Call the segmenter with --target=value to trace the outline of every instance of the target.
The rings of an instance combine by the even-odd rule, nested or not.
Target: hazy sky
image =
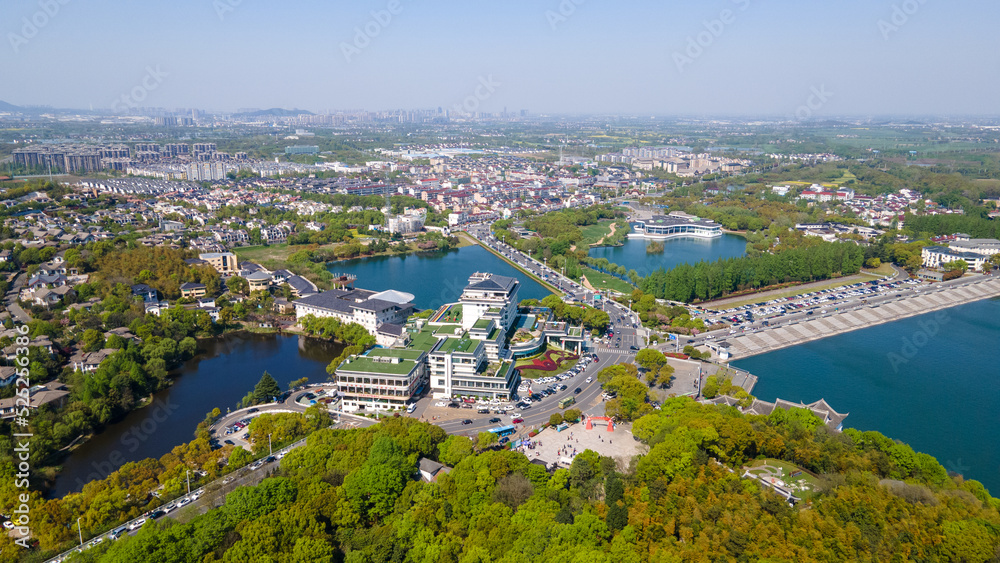
[[[372,0],[332,1],[308,0],[5,0],[0,6],[0,100],[20,105],[109,108],[116,102],[169,108],[192,107],[214,110],[280,107],[312,110],[465,107],[486,111],[529,109],[535,113],[763,114],[808,117],[853,114],[1000,114],[1000,33],[1000,3],[995,0],[711,0],[707,1],[585,0]]]

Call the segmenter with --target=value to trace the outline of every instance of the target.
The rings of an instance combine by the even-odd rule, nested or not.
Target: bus
[[[511,425],[506,425],[508,426],[503,426],[489,429],[488,431],[495,434],[499,437],[503,437],[511,435],[516,432],[515,426]]]
[[[569,406],[575,403],[575,397],[570,396],[563,399],[559,401],[558,405],[560,409],[565,409]]]

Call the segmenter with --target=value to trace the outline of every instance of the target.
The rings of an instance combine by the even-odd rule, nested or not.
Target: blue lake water
[[[64,467],[57,477],[49,496],[62,496],[69,492],[80,491],[86,482],[105,477],[125,463],[151,458],[159,458],[177,446],[194,440],[196,427],[212,409],[218,408],[224,413],[231,409],[256,385],[264,371],[268,371],[283,389],[287,389],[289,382],[308,376],[313,384],[328,380],[327,365],[343,351],[343,345],[300,336],[259,335],[238,332],[222,338],[199,341],[199,354],[170,375],[175,379],[172,386],[157,393],[151,405],[131,412],[122,420],[109,426],[75,450],[63,462]]]
[[[721,238],[711,239],[683,238],[664,241],[665,248],[663,253],[648,254],[645,249],[649,241],[642,239],[628,239],[622,247],[598,247],[590,250],[589,255],[594,258],[606,258],[611,262],[634,270],[641,276],[646,276],[661,267],[668,270],[680,264],[687,263],[693,264],[703,260],[712,262],[720,258],[745,256],[747,240],[742,237],[724,233]]]
[[[850,412],[844,426],[877,431],[911,445],[915,449],[935,456],[946,469],[980,481],[995,495],[1000,493],[1000,450],[995,441],[1000,429],[1000,365],[995,358],[1000,346],[1000,299],[981,301],[836,336],[733,362],[737,366],[760,377],[753,394],[764,400],[783,399],[808,403],[824,397],[837,412]]]
[[[436,308],[443,304],[457,301],[468,282],[469,277],[476,272],[488,272],[500,275],[515,277],[520,280],[519,299],[541,299],[552,293],[541,285],[480,246],[476,245],[445,252],[418,253],[406,255],[374,257],[335,262],[328,265],[328,270],[334,273],[349,273],[357,276],[356,287],[376,291],[395,289],[415,295],[414,303],[420,308]]]

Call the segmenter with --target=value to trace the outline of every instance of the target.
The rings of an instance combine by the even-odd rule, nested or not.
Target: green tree
[[[103,335],[100,331],[93,329],[86,329],[81,338],[81,344],[84,350],[88,352],[93,352],[102,349],[105,344],[105,339]]]
[[[253,399],[256,404],[263,404],[271,401],[276,397],[281,394],[281,388],[271,375],[265,370],[262,376],[256,385],[253,392]]]
[[[438,460],[443,464],[447,466],[453,467],[459,464],[465,458],[473,454],[474,450],[472,440],[464,436],[451,435],[438,445]]]
[[[648,348],[639,351],[636,356],[636,362],[645,369],[651,371],[656,371],[663,365],[667,363],[665,355],[657,350]]]
[[[403,490],[407,481],[414,470],[413,464],[407,458],[395,440],[387,436],[379,436],[372,445],[368,458],[360,468],[348,475],[344,481],[343,490],[356,512],[372,520],[380,520],[391,513],[396,500]]]
[[[476,451],[484,451],[498,444],[499,438],[494,432],[479,432],[476,439]]]
[[[557,426],[563,422],[563,416],[561,413],[555,412],[550,417],[549,421],[549,425],[554,427]]]
[[[231,293],[243,295],[249,295],[249,282],[244,278],[237,276],[232,276],[226,282],[226,287]]]

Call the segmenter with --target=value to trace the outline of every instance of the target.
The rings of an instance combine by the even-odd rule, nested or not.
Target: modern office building
[[[459,300],[462,306],[462,326],[467,330],[472,329],[480,319],[489,319],[495,321],[498,328],[504,331],[508,331],[516,320],[519,302],[518,293],[520,282],[515,278],[487,273],[475,273],[469,279],[469,284],[464,290]]]
[[[403,409],[426,385],[426,351],[411,349],[393,349],[375,348],[363,356],[353,356],[345,360],[336,371],[336,380],[345,411],[368,410],[372,411]]]

